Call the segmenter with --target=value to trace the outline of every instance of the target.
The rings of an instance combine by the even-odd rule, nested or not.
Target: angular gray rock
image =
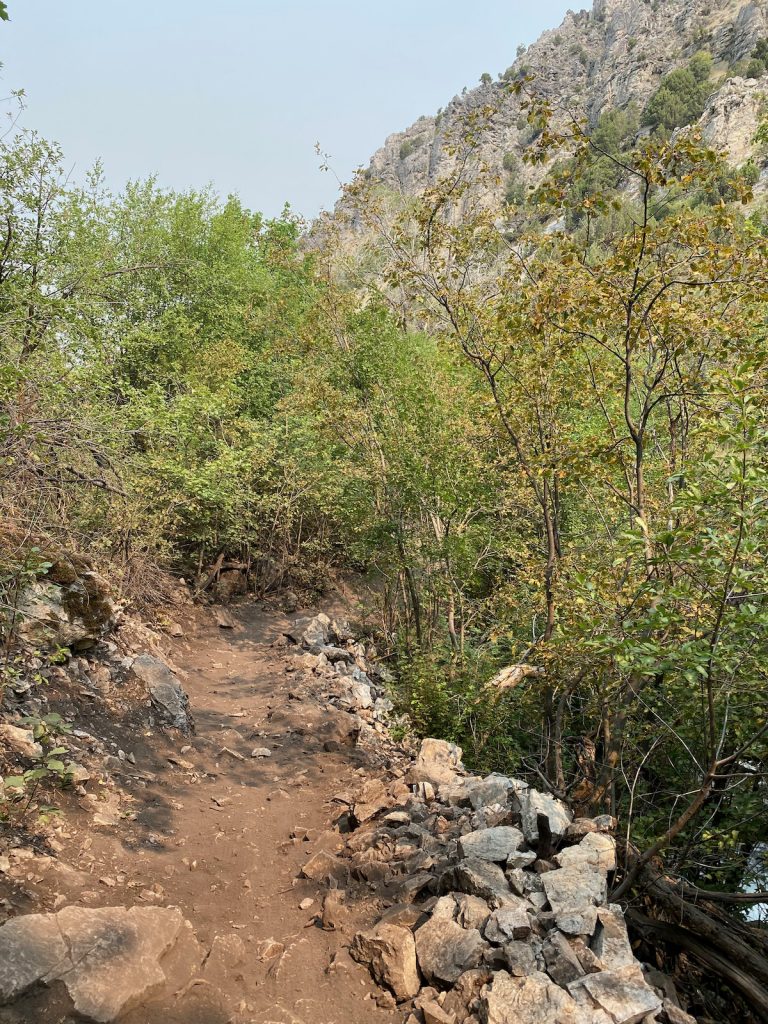
[[[329,645],[331,633],[331,620],[327,615],[321,613],[307,620],[299,620],[295,626],[299,627],[299,621],[303,627],[298,640],[306,649],[315,654],[321,653],[325,647]]]
[[[564,840],[567,842],[576,842],[583,838],[586,834],[593,832],[605,832],[609,833],[614,831],[617,825],[617,819],[609,815],[601,815],[592,819],[586,818],[577,818],[569,825],[564,834]]]
[[[505,776],[494,773],[476,782],[469,791],[469,802],[475,810],[493,805],[507,806],[510,793],[515,792],[518,787],[526,784],[516,785],[515,781]]]
[[[167,981],[161,959],[177,942],[185,922],[179,910],[153,907],[118,907],[96,908],[67,907],[55,914],[38,914],[12,919],[0,928],[0,1000],[7,1002],[21,994],[36,983],[49,984],[58,979],[64,983],[78,1014],[90,1021],[110,1022],[162,986]]]
[[[43,752],[42,746],[35,741],[32,730],[15,726],[9,723],[1,723],[0,728],[0,745],[8,748],[16,754],[26,758],[32,759],[40,757]]]
[[[553,982],[544,974],[538,971],[521,977],[513,977],[507,972],[501,971],[494,974],[492,981],[481,993],[481,1019],[484,1024],[560,1024],[588,1024],[578,1016],[578,1007],[571,995]]]
[[[607,887],[605,875],[589,867],[567,867],[545,872],[541,877],[543,887],[552,910],[557,915],[572,912],[580,913],[589,907],[603,905],[607,900]]]
[[[497,826],[497,827],[481,829],[467,834],[461,837],[458,842],[458,851],[460,856],[464,858],[475,858],[486,861],[502,863],[506,863],[508,859],[519,847],[523,842],[523,835],[519,829],[509,826]]]
[[[503,946],[503,954],[508,966],[509,973],[516,977],[523,977],[533,973],[537,970],[537,965],[535,953],[531,943],[524,941],[510,941]]]
[[[194,725],[189,709],[189,700],[177,678],[167,665],[160,659],[148,654],[142,654],[133,659],[130,666],[129,677],[143,684],[147,689],[152,705],[165,723],[187,734],[194,731]]]
[[[504,898],[511,895],[509,885],[503,871],[497,864],[473,858],[467,858],[457,863],[442,875],[439,882],[439,889],[443,892],[462,892],[489,900]]]
[[[511,940],[523,940],[529,937],[532,929],[531,922],[528,912],[529,905],[526,900],[518,899],[515,905],[511,902],[513,897],[507,897],[503,907],[494,911],[490,916],[484,930],[484,935],[487,940],[499,945],[503,945]]]
[[[535,790],[527,789],[519,795],[522,828],[526,842],[532,845],[536,844],[539,838],[538,815],[544,815],[548,821],[551,833],[554,838],[562,837],[571,823],[572,817],[566,805],[549,794],[541,793]]]
[[[428,982],[440,982],[444,984],[452,984],[467,970],[477,967],[482,963],[484,951],[487,947],[478,931],[474,929],[465,929],[451,919],[441,916],[432,917],[415,932],[416,953],[419,967]]]
[[[476,968],[463,973],[459,978],[452,989],[447,993],[442,1005],[446,1013],[453,1014],[459,1024],[475,1021],[474,1012],[477,1008],[480,994],[484,986],[488,983],[492,976],[491,971],[486,968]]]
[[[602,907],[597,910],[597,925],[592,939],[590,943],[590,948],[605,968],[612,970],[631,965],[635,960],[629,940],[626,924],[620,906],[612,905],[608,907]]]
[[[416,948],[413,935],[409,929],[392,924],[382,923],[371,931],[357,933],[354,938],[350,947],[350,953],[355,960],[369,967],[373,976],[378,983],[387,986],[399,1002],[412,997],[419,993],[420,983],[416,958]]]
[[[463,770],[461,748],[454,744],[446,741],[430,738],[422,740],[420,750],[415,763],[410,770],[409,775],[411,783],[428,782],[434,786],[444,784],[450,784],[455,782],[458,772]]]
[[[22,639],[43,647],[69,647],[75,649],[85,649],[107,634],[115,622],[115,607],[108,593],[106,583],[94,572],[85,570],[78,573],[71,571],[68,583],[57,583],[47,579],[38,580],[24,591],[18,605],[19,621],[16,634]]]
[[[553,930],[548,935],[543,945],[542,951],[550,978],[562,987],[584,976],[585,971],[575,952],[564,935],[557,930]]]
[[[486,901],[480,897],[461,893],[454,894],[457,907],[456,919],[461,926],[469,929],[473,928],[482,931],[489,917],[491,912]]]
[[[536,853],[532,851],[522,851],[518,850],[511,853],[507,861],[507,867],[511,869],[521,869],[531,866],[536,859]]]
[[[577,845],[566,847],[558,852],[556,859],[561,867],[589,867],[606,873],[616,869],[616,845],[613,837],[599,832],[590,832]]]
[[[571,994],[577,994],[580,989],[588,993],[595,1007],[605,1012],[615,1024],[637,1024],[661,1008],[662,998],[646,983],[639,965],[633,964],[614,971],[605,971],[589,975],[569,985],[568,989]]]
[[[54,915],[34,914],[11,919],[0,928],[0,1003],[10,1002],[40,980],[57,976],[57,971],[64,965],[71,966],[68,956],[68,950]]]

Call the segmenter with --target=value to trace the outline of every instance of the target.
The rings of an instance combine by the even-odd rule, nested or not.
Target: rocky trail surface
[[[81,731],[108,737],[105,747],[121,751],[103,759],[115,786],[102,785],[94,771],[78,807],[68,808],[53,842],[55,852],[22,844],[4,854],[4,910],[10,921],[0,930],[0,987],[7,1005],[0,1010],[2,1024],[56,1024],[80,1019],[119,1020],[128,1024],[211,1024],[248,1020],[261,1024],[335,1024],[402,1020],[402,1015],[376,1005],[381,996],[365,970],[352,962],[344,951],[356,929],[370,923],[375,908],[361,899],[339,910],[336,923],[322,923],[323,892],[316,881],[300,877],[301,867],[315,854],[342,845],[330,823],[341,811],[333,795],[356,784],[370,756],[353,746],[344,712],[322,711],[280,635],[289,620],[243,608],[224,630],[211,622],[177,643],[170,654],[189,698],[196,732],[138,730],[136,721],[89,723],[86,708],[76,721]]]
[[[393,740],[385,672],[349,629],[323,614],[291,619],[245,605],[207,620],[189,608],[186,625],[171,624],[175,645],[136,654],[140,628],[128,658],[102,643],[103,658],[72,659],[69,693],[53,694],[48,704],[71,717],[80,746],[74,806],[43,841],[17,839],[0,862],[6,890],[0,942],[0,1024],[67,1024],[80,1020],[134,1024],[386,1024],[692,1024],[670,980],[636,959],[620,908],[607,900],[616,861],[613,818],[575,819],[562,802],[506,775],[475,776],[465,770],[458,746],[427,738],[417,748]],[[20,749],[32,741],[14,726]]]

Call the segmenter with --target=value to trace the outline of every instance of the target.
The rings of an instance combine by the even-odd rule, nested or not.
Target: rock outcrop
[[[732,165],[739,165],[756,152],[753,142],[761,95],[768,84],[765,73],[757,80],[741,78],[738,63],[747,61],[757,41],[768,36],[768,3],[764,0],[738,0],[726,5],[707,0],[595,0],[591,10],[569,11],[558,28],[545,32],[494,81],[488,75],[481,84],[454,97],[435,115],[423,116],[405,130],[391,134],[371,159],[365,175],[396,194],[417,195],[449,172],[457,155],[446,145],[469,114],[490,106],[499,110],[480,148],[480,157],[499,179],[493,202],[499,203],[507,186],[509,161],[513,162],[522,187],[540,182],[547,166],[524,164],[521,159],[537,134],[529,125],[519,97],[508,89],[510,81],[533,75],[536,91],[552,103],[554,111],[576,113],[595,123],[601,114],[634,103],[641,110],[658,87],[662,76],[685,65],[697,51],[706,50],[713,56],[713,86],[720,80],[700,120],[705,138],[715,147],[729,150]],[[755,192],[765,189],[762,178]],[[460,218],[461,205],[453,213]],[[344,201],[339,210],[349,211]]]

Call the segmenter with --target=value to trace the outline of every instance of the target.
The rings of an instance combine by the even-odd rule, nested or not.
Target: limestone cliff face
[[[569,12],[559,28],[544,33],[505,73],[506,80],[529,73],[535,76],[535,89],[549,98],[556,107],[584,114],[594,123],[601,113],[633,102],[642,108],[656,89],[663,75],[686,64],[697,51],[707,49],[714,58],[713,78],[723,79],[736,62],[749,58],[758,40],[768,36],[768,0],[594,0],[592,11]],[[422,117],[406,130],[390,136],[372,158],[368,173],[400,193],[415,194],[448,172],[451,158],[444,150],[445,139],[468,112],[489,103],[501,104],[500,116],[485,143],[483,157],[501,172],[505,153],[521,157],[531,140],[531,131],[521,113],[518,98],[510,94],[504,79],[484,83],[453,98],[438,115]],[[700,122],[707,139],[714,145],[730,151],[732,164],[740,164],[752,154],[752,139],[760,117],[764,94],[768,97],[768,75],[758,79],[726,77],[712,95]],[[531,183],[543,171],[525,166],[521,171],[523,181]]]

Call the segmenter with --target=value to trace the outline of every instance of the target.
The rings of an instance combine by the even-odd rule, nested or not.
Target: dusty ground
[[[135,905],[178,906],[192,925],[204,955],[216,940],[205,982],[183,987],[171,998],[137,1007],[122,1019],[127,1024],[220,1024],[231,1021],[265,1024],[351,1024],[402,1020],[402,1014],[373,1002],[378,993],[366,972],[351,961],[345,949],[354,932],[373,921],[374,897],[351,900],[337,930],[322,930],[318,920],[324,889],[299,875],[301,867],[316,849],[333,848],[339,837],[330,826],[343,807],[332,798],[354,786],[365,769],[365,754],[356,749],[327,753],[312,732],[312,702],[298,674],[289,671],[286,650],[270,646],[288,620],[246,606],[236,612],[236,629],[218,629],[210,619],[191,618],[170,655],[183,672],[196,724],[196,734],[189,738],[137,731],[130,718],[109,728],[100,720],[100,732],[136,758],[118,780],[121,820],[112,825],[94,825],[92,813],[71,803],[59,831],[61,847],[55,858],[29,856],[27,874],[6,890],[6,913],[52,910],[70,904],[90,906]],[[2,1024],[60,1024],[70,1020],[65,999],[45,991],[0,1012]],[[272,939],[284,945],[284,955],[261,962],[262,941]],[[254,760],[251,750],[267,746],[273,756]],[[75,723],[89,730],[87,708]],[[305,721],[310,723],[305,735],[293,731]],[[298,905],[309,898],[315,901],[305,910]]]

